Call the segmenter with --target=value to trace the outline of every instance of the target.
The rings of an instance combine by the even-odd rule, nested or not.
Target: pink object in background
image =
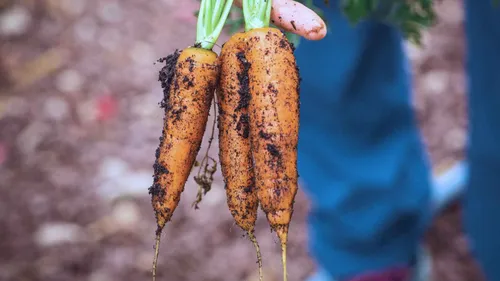
[[[176,7],[176,10],[174,14],[174,17],[183,23],[191,24],[195,25],[197,21],[197,16],[196,18],[195,13],[199,8],[200,3],[201,2],[189,0],[191,1],[183,1],[179,3]]]
[[[105,95],[107,96],[100,97],[96,102],[97,110],[97,120],[100,121],[105,121],[110,119],[116,116],[118,109],[118,104],[117,100],[113,97],[109,95]]]

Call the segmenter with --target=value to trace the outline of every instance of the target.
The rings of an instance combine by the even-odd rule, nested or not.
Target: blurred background
[[[149,280],[153,249],[155,222],[147,189],[152,182],[152,165],[162,126],[163,110],[157,105],[163,97],[157,74],[162,65],[153,64],[157,59],[193,43],[196,20],[193,14],[199,3],[195,0],[0,0],[0,280],[10,281],[67,280],[80,281]],[[255,280],[256,262],[253,246],[234,223],[227,209],[221,177],[217,171],[213,188],[196,211],[190,207],[198,189],[191,178],[173,219],[164,231],[159,262],[159,280],[180,281],[200,280],[209,281]],[[437,6],[441,22],[425,36],[426,49],[408,48],[413,63],[415,105],[432,161],[437,168],[462,158],[466,135],[466,114],[463,63],[464,50],[461,1],[445,0]],[[433,252],[437,281],[476,281],[481,279],[469,253],[460,218],[460,206],[454,205],[438,218],[426,238]],[[315,269],[307,252],[305,227],[308,204],[304,194],[299,191],[289,244],[289,281],[301,281]],[[281,279],[280,248],[261,213],[256,233],[261,246],[268,281]],[[215,141],[211,154],[216,155],[218,147]]]

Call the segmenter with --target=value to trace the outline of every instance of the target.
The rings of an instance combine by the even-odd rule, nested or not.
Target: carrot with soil
[[[294,49],[287,39],[284,33],[278,29],[269,27],[272,0],[243,0],[243,11],[245,22],[245,58],[250,66],[248,70],[250,97],[248,107],[250,128],[249,133],[251,141],[255,173],[255,180],[260,204],[267,217],[272,229],[277,233],[281,244],[284,280],[287,280],[286,253],[289,225],[292,217],[294,200],[298,189],[297,154],[299,119],[299,74],[294,54]]]
[[[149,189],[157,223],[155,250],[152,273],[153,280],[155,280],[161,233],[166,224],[171,218],[180,200],[181,195],[198,153],[203,137],[219,74],[219,67],[217,61],[217,54],[211,50],[221,32],[230,10],[233,1],[202,0],[198,20],[196,41],[194,46],[186,48],[180,52],[176,52],[158,61],[166,63],[158,76],[164,90],[164,98],[160,104],[165,110],[164,125],[154,165],[153,185]]]
[[[219,59],[221,72],[218,87],[216,92],[219,110],[218,120],[219,132],[219,156],[222,174],[224,179],[227,199],[227,204],[231,214],[239,227],[246,231],[256,250],[258,260],[260,280],[263,280],[262,267],[262,260],[259,246],[254,234],[254,229],[257,218],[258,204],[257,191],[255,184],[253,165],[249,135],[249,117],[248,113],[249,91],[248,71],[249,65],[244,56],[245,33],[236,33],[223,45]]]

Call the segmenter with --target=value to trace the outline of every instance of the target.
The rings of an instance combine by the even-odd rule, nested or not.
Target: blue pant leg
[[[500,7],[493,8],[491,0],[466,0],[466,24],[468,56],[467,61],[467,67],[469,78],[469,120],[470,140],[468,152],[470,169],[469,184],[464,203],[465,207],[464,214],[466,229],[471,238],[472,248],[484,271],[488,280],[495,281],[500,280],[500,270],[498,266],[500,259],[500,225],[499,221],[500,209]]]
[[[302,41],[297,50],[297,58],[303,80],[301,86],[301,125],[299,143],[299,173],[306,192],[312,203],[309,219],[309,244],[311,253],[321,267],[325,268],[333,278],[339,279],[367,271],[408,263],[415,253],[419,240],[429,221],[430,213],[429,167],[425,156],[411,105],[408,67],[400,36],[396,30],[381,24],[369,22],[351,28],[337,7],[326,8],[319,0],[317,5],[324,9],[329,23],[329,35],[321,41]]]

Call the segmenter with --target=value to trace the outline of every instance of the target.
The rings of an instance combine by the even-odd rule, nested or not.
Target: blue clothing
[[[470,236],[474,252],[479,261],[489,281],[500,280],[500,269],[497,264],[500,259],[500,225],[498,217],[500,213],[500,72],[500,7],[493,8],[490,0],[466,0],[466,24],[468,56],[467,60],[469,103],[469,146],[468,155],[470,166],[469,184],[464,203],[464,214],[466,231]]]
[[[354,27],[349,24],[333,0],[327,8],[321,0],[315,3],[324,10],[330,33],[321,41],[302,41],[296,51],[297,59],[303,80],[301,86],[301,125],[299,139],[299,173],[305,191],[312,203],[309,219],[310,251],[320,266],[336,279],[348,278],[363,272],[409,264],[415,254],[422,235],[431,222],[432,214],[430,168],[412,107],[410,73],[399,32],[392,27],[376,22],[365,22]],[[494,268],[496,251],[487,251],[491,245],[500,246],[498,241],[492,242],[500,230],[500,225],[494,221],[500,207],[500,190],[494,187],[500,183],[500,173],[495,172],[497,164],[500,169],[500,149],[495,144],[500,138],[500,124],[492,125],[500,120],[500,91],[500,72],[495,71],[500,64],[500,41],[500,16],[493,11],[489,0],[468,0],[467,25],[469,50],[470,100],[471,116],[470,183],[471,187],[467,194],[466,221],[474,241],[475,250],[491,280],[500,280],[500,271]],[[494,234],[489,233],[493,228],[495,222]]]

